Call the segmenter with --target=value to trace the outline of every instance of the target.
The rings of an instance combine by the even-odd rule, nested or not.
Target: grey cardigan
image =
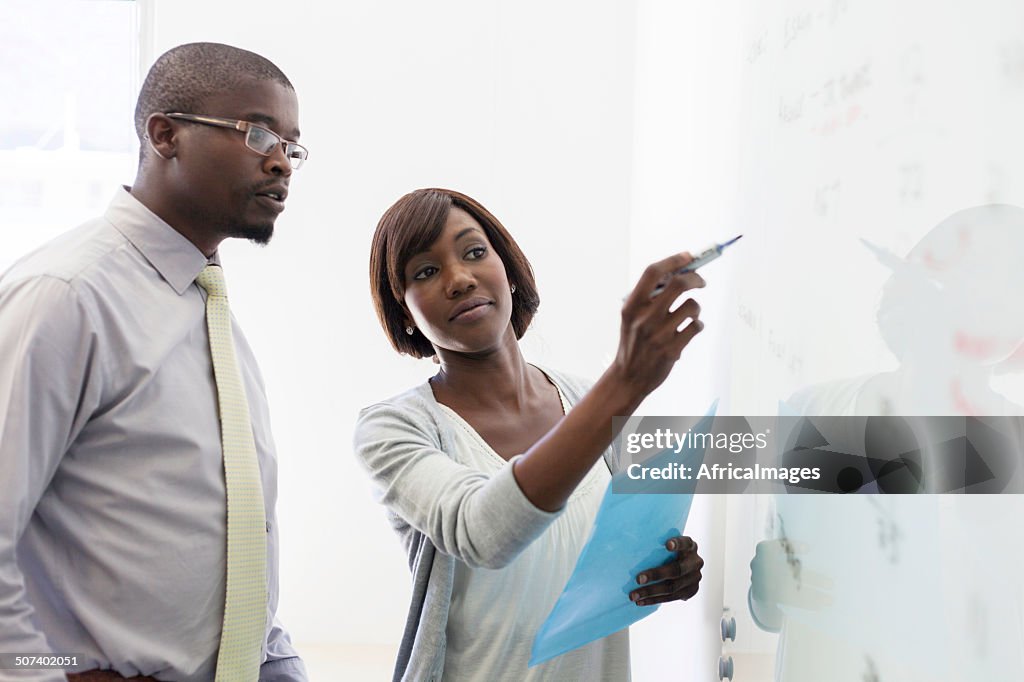
[[[472,567],[499,568],[506,566],[551,524],[560,512],[546,512],[535,507],[522,493],[512,474],[512,460],[493,477],[458,464],[452,457],[453,423],[437,404],[429,382],[362,410],[357,421],[354,440],[356,455],[370,473],[377,499],[386,506],[388,519],[406,548],[413,579],[412,598],[394,672],[393,681],[441,680],[445,657],[447,622],[457,560]],[[544,373],[558,385],[570,406],[576,404],[590,387],[590,383],[543,368]],[[611,447],[604,455],[611,470],[615,470]]]

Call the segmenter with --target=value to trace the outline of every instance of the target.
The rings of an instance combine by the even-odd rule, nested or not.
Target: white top
[[[411,602],[396,663],[394,679],[409,682],[443,680],[449,618],[457,565],[496,570],[506,568],[550,527],[565,509],[551,512],[538,509],[523,494],[512,472],[519,454],[503,464],[496,473],[487,473],[457,461],[459,450],[480,446],[438,403],[428,382],[423,382],[408,391],[360,410],[353,441],[357,458],[370,475],[375,497],[386,507],[388,520],[405,547],[413,580]],[[541,369],[572,405],[580,401],[592,383],[549,369]],[[621,451],[613,444],[604,452],[604,458],[613,472],[621,460]],[[628,642],[628,629],[615,637]],[[628,651],[622,645],[622,658],[628,660]]]
[[[600,459],[572,494],[558,518],[508,565],[499,569],[475,568],[457,561],[448,621],[444,676],[446,680],[491,682],[498,679],[525,682],[580,680],[629,680],[628,634],[624,630],[531,668],[527,667],[534,637],[549,614],[568,580],[585,543],[611,477],[606,462]],[[454,451],[458,463],[493,476],[509,463],[495,452],[474,429],[453,410],[441,404],[442,411],[452,420],[459,445]],[[569,409],[566,399],[558,390],[564,413]]]
[[[213,679],[225,601],[226,509],[220,426],[205,317],[205,293],[193,282],[208,260],[194,245],[122,189],[102,217],[94,219],[27,256],[0,277],[0,652],[75,652],[83,669],[110,668],[125,676],[148,675],[182,681]],[[304,680],[301,663],[274,617],[277,603],[276,457],[262,379],[241,329],[233,323],[236,353],[250,408],[266,506],[268,598],[266,658],[262,678]],[[18,679],[64,681],[60,670],[38,670]]]

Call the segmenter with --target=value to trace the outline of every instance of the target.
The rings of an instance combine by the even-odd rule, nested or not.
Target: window
[[[65,0],[58,2],[7,4],[0,30],[0,92],[4,93],[0,133],[0,272],[26,252],[104,210],[118,184],[131,184],[137,162],[137,144],[133,124],[133,110],[140,79],[139,38],[139,4],[131,1],[101,0],[79,1]]]

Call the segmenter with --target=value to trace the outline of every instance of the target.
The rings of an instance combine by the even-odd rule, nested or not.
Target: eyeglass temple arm
[[[194,114],[172,113],[167,115],[173,118],[177,118],[199,122],[226,128],[230,128],[246,132],[250,126],[248,122],[240,120],[236,121],[232,120]]]

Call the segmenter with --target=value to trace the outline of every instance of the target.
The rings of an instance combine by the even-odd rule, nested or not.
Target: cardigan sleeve
[[[379,501],[417,530],[426,535],[438,550],[474,567],[497,569],[507,565],[557,518],[560,512],[548,512],[535,507],[523,493],[513,475],[513,464],[519,456],[513,458],[495,474],[490,476],[460,464],[442,449],[436,426],[423,414],[407,405],[384,402],[360,411],[355,430],[354,444],[356,456],[369,473]]]

